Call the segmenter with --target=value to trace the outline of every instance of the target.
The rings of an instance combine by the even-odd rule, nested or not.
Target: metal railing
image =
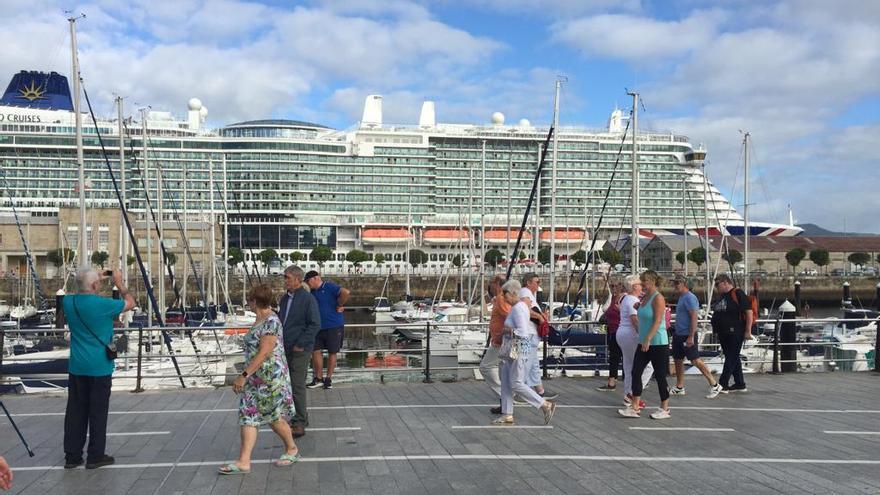
[[[118,328],[113,332],[129,342],[136,333],[136,355],[130,354],[128,344],[117,360],[117,374],[123,373],[122,378],[135,380],[135,391],[143,390],[141,385],[144,380],[168,380],[182,378],[206,378],[209,384],[218,385],[214,378],[230,378],[240,374],[233,369],[236,361],[244,362],[244,355],[237,341],[237,334],[227,332],[243,326]],[[361,367],[338,367],[336,375],[380,374],[379,379],[384,381],[384,375],[397,373],[421,375],[424,383],[431,383],[436,373],[467,372],[480,368],[477,363],[463,364],[458,361],[458,352],[482,354],[484,343],[451,346],[438,352],[437,343],[443,334],[453,335],[449,328],[486,330],[487,322],[447,323],[430,321],[404,324],[395,322],[346,325],[346,334],[358,329],[365,331],[384,329],[387,335],[395,335],[400,330],[423,331],[422,344],[415,347],[390,347],[346,348],[339,351],[342,356],[363,355]],[[764,341],[745,346],[747,364],[772,365],[770,373],[779,373],[784,368],[801,363],[820,364],[830,371],[842,368],[841,363],[866,363],[869,370],[873,362],[874,371],[880,371],[880,355],[876,333],[871,342],[865,339],[855,343],[836,341],[780,341],[783,324],[829,324],[836,330],[841,323],[869,324],[878,320],[860,319],[775,319],[757,319],[756,324],[759,331],[765,323],[773,323],[772,334],[763,337]],[[608,367],[607,343],[576,345],[565,343],[552,345],[545,338],[542,365],[545,378],[551,370],[561,371],[582,369],[597,371]],[[62,329],[0,329],[0,341],[7,349],[12,342],[33,341],[34,337],[59,336],[67,332]],[[173,356],[185,361],[181,367],[181,373],[158,373],[172,356],[165,350],[160,333],[163,329],[179,342]],[[0,364],[39,362],[64,358],[26,353],[12,356],[4,355]],[[563,338],[569,329],[592,329],[601,327],[597,321],[553,322]],[[4,375],[37,380],[64,380],[67,373],[0,373],[0,380]],[[432,358],[456,355],[455,366],[432,364]],[[823,348],[822,356],[797,356],[797,350]],[[387,355],[403,356],[403,365],[386,365]],[[382,366],[367,366],[368,354],[378,354]],[[871,343],[872,351],[865,351],[863,357],[858,357],[856,351],[845,346],[859,345],[866,350]],[[713,352],[721,346],[714,342],[702,342],[699,347]],[[709,329],[708,320],[699,320],[701,333]],[[794,358],[783,359],[786,350],[794,351]],[[578,351],[581,356],[566,356],[566,351]],[[852,330],[839,329],[839,334],[851,334]],[[185,352],[182,346],[192,346],[192,352]],[[584,357],[586,362],[578,363],[577,357]],[[764,358],[757,359],[762,349]],[[604,333],[590,333],[595,337]],[[418,365],[411,367],[410,360]]]

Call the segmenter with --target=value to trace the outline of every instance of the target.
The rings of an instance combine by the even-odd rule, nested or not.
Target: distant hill
[[[873,236],[878,234],[866,233],[857,233],[849,232],[845,233],[832,231],[823,228],[815,224],[809,223],[799,224],[797,226],[803,229],[803,233],[800,235],[809,236]]]

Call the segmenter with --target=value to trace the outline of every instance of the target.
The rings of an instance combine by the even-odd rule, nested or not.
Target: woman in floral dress
[[[246,474],[250,472],[252,451],[256,443],[258,428],[267,423],[284,443],[285,452],[275,464],[281,466],[289,465],[299,460],[299,454],[288,421],[295,415],[288,367],[283,348],[282,324],[271,308],[274,298],[271,288],[264,284],[251,289],[248,300],[256,315],[256,321],[244,338],[245,364],[244,372],[232,383],[234,391],[241,394],[239,405],[239,418],[241,438],[240,455],[236,461],[220,468],[220,474]]]

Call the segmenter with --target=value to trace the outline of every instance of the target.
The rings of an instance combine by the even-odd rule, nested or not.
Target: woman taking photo
[[[518,297],[522,286],[517,280],[511,280],[502,285],[502,295],[512,307],[504,323],[503,333],[506,339],[513,339],[513,347],[517,350],[515,359],[503,359],[500,368],[502,415],[492,423],[498,425],[514,425],[513,408],[514,393],[537,409],[541,409],[544,416],[544,424],[549,424],[556,407],[555,403],[544,399],[526,383],[533,363],[537,358],[537,350],[533,338],[537,336],[536,326],[530,319],[529,306]]]
[[[248,296],[249,303],[256,315],[255,323],[244,337],[245,368],[233,384],[233,390],[241,395],[239,403],[239,417],[241,441],[240,454],[237,460],[220,468],[219,473],[224,475],[247,474],[251,468],[251,454],[256,442],[258,429],[261,425],[268,424],[284,443],[285,453],[274,463],[279,466],[291,465],[299,460],[299,453],[288,422],[294,415],[294,410],[288,366],[283,349],[281,322],[271,308],[274,298],[271,288],[265,284],[252,288]]]
[[[616,339],[616,333],[620,324],[620,309],[621,301],[626,295],[623,291],[623,287],[620,281],[616,280],[612,280],[609,284],[609,289],[611,293],[610,303],[603,315],[606,326],[606,351],[609,365],[608,369],[609,373],[607,383],[602,386],[596,388],[600,391],[612,391],[616,390],[618,373],[622,356],[621,350]]]
[[[655,378],[658,385],[661,402],[661,407],[649,416],[653,419],[666,419],[670,418],[668,407],[669,391],[666,377],[669,363],[669,343],[666,327],[665,318],[666,304],[663,295],[659,293],[658,287],[661,282],[660,276],[651,269],[641,274],[640,279],[645,292],[639,304],[638,311],[638,324],[639,346],[634,359],[633,368],[634,377],[640,375],[649,364],[653,364]],[[623,417],[636,418],[640,417],[639,413],[641,408],[640,398],[643,387],[641,382],[637,380],[633,385],[633,392],[632,402],[627,408],[618,410]]]

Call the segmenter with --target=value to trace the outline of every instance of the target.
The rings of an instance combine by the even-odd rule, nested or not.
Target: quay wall
[[[813,306],[837,306],[841,303],[843,282],[849,282],[853,302],[856,306],[877,307],[876,288],[880,280],[876,277],[820,277],[798,277],[801,284],[802,301]],[[381,295],[386,281],[386,275],[359,274],[342,276],[330,275],[325,277],[347,288],[353,293],[348,306],[372,306],[374,297]],[[794,300],[794,277],[770,277],[761,280],[759,290],[762,306],[777,306],[785,299]],[[418,297],[431,297],[436,293],[440,275],[412,275],[410,279],[411,293]],[[0,298],[12,305],[17,305],[24,282],[17,279],[0,278]],[[398,274],[387,277],[386,296],[393,302],[399,300],[405,292],[405,276]],[[459,284],[463,284],[465,293],[468,287],[467,277],[462,282],[457,276],[446,279],[442,298],[450,299],[459,293]],[[573,278],[569,289],[569,276],[557,275],[557,300],[563,300],[567,289],[573,296],[577,289],[577,277]],[[50,306],[54,306],[54,294],[62,285],[62,278],[53,278],[40,281],[44,291],[50,301]],[[231,300],[236,304],[241,304],[242,278],[236,277],[230,280]],[[137,297],[141,305],[145,304],[146,296],[142,282],[131,277],[130,289]],[[191,277],[188,284],[187,298],[192,305],[199,299],[198,287]],[[280,294],[283,289],[283,279],[280,275],[264,276],[262,280],[271,284]],[[705,279],[694,280],[692,289],[702,300],[705,289]],[[595,285],[601,297],[605,296],[604,279],[597,278]],[[670,285],[666,282],[662,289],[667,298],[674,299]],[[173,299],[173,294],[170,284],[166,284],[166,301],[170,304]],[[549,282],[547,274],[541,274],[542,286],[546,294]],[[68,280],[67,291],[74,292],[72,280]],[[479,275],[472,278],[474,285],[479,284]],[[592,278],[586,282],[592,287]],[[493,275],[487,272],[487,280]]]

